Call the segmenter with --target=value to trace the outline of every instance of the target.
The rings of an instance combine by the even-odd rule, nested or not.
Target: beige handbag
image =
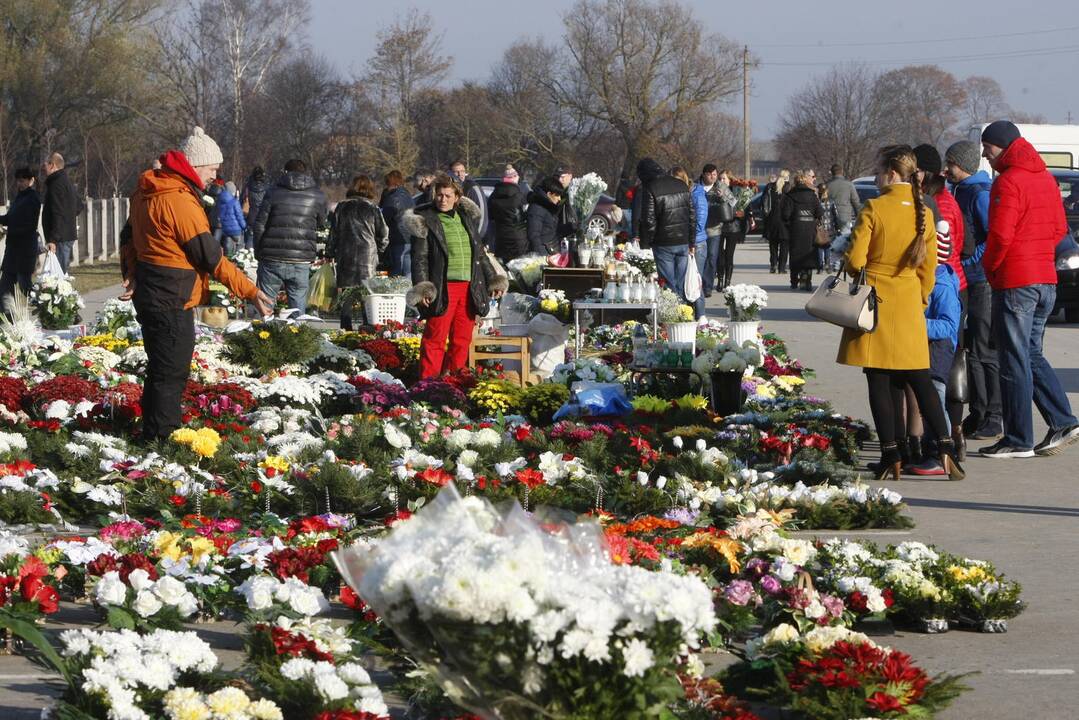
[[[875,330],[878,318],[878,300],[874,288],[867,284],[864,267],[853,282],[845,281],[839,272],[823,281],[805,306],[806,312],[814,317],[839,326],[869,333]]]

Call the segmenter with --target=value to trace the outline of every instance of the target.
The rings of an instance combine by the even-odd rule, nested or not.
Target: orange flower
[[[726,559],[731,573],[737,573],[742,568],[738,556],[744,547],[737,541],[725,536],[719,536],[706,532],[697,532],[685,538],[683,542],[683,547],[698,548],[709,548]]]

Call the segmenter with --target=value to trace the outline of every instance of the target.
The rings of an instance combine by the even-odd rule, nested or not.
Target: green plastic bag
[[[307,306],[322,311],[328,311],[333,307],[336,291],[336,280],[335,267],[332,262],[326,262],[315,270],[311,279],[307,299]]]

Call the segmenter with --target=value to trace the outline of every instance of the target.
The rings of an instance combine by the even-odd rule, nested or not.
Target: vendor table
[[[581,350],[581,338],[580,313],[584,310],[616,310],[652,310],[652,339],[654,343],[658,337],[658,315],[655,301],[634,303],[630,302],[607,302],[588,300],[578,300],[573,302],[575,330],[575,358],[579,358]]]

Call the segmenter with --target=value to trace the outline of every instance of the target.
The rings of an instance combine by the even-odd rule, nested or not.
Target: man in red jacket
[[[996,444],[980,449],[983,457],[1016,458],[1055,454],[1079,439],[1079,426],[1061,383],[1041,350],[1045,326],[1056,300],[1055,246],[1069,232],[1058,187],[1035,148],[1021,136],[1017,127],[1009,121],[997,121],[987,126],[982,135],[983,155],[998,173],[990,191],[989,226],[982,263],[992,290],[992,325],[999,355],[1004,435]],[[1044,440],[1035,446],[1031,405],[1032,399],[1050,428]]]

